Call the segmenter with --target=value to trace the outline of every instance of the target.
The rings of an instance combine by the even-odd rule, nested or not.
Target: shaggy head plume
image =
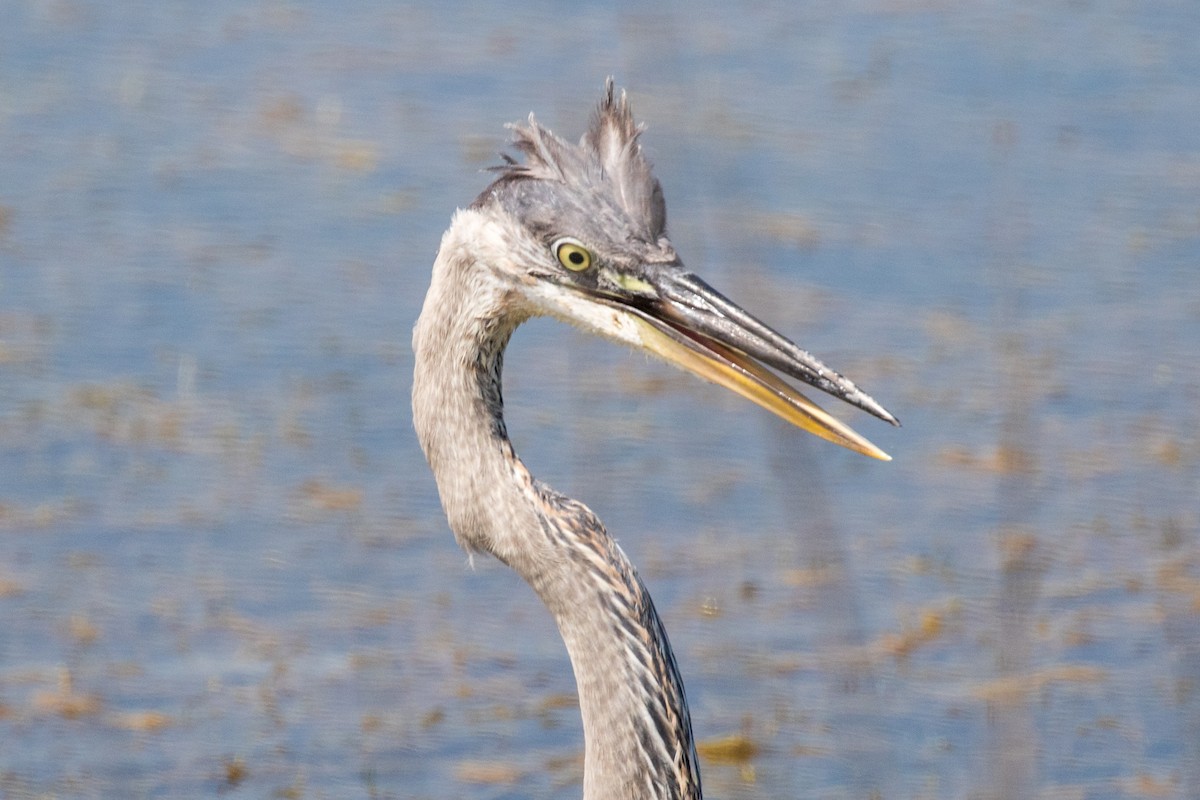
[[[513,146],[525,156],[523,164],[505,155],[505,163],[492,169],[500,174],[497,184],[523,180],[538,180],[577,188],[607,199],[622,212],[626,222],[644,241],[653,242],[665,235],[666,211],[662,190],[638,141],[643,128],[634,121],[625,92],[616,93],[612,77],[606,80],[605,93],[588,129],[577,146],[565,141],[537,122],[532,113],[526,125],[514,124],[509,126],[514,132]],[[481,196],[480,201],[490,193],[490,189]]]

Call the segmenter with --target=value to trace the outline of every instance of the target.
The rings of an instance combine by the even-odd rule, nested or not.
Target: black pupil
[[[578,251],[573,251],[568,254],[568,258],[571,262],[576,265],[580,265],[584,262],[584,258],[583,254]]]

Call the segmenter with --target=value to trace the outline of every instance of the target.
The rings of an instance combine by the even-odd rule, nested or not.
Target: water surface
[[[1196,797],[1200,792],[1199,350],[1200,346],[1200,14],[1193,5],[926,3],[587,5],[308,4],[15,2],[0,7],[0,797],[578,797],[582,742],[569,664],[548,615],[512,573],[455,548],[409,425],[410,333],[448,217],[484,186],[510,123],[530,113],[572,139],[582,131],[606,74],[628,87],[669,202],[671,236],[691,268],[867,388],[906,422],[895,431],[862,415],[845,417],[897,458],[879,465],[788,429],[731,395],[550,322],[533,322],[514,337],[505,373],[510,432],[534,472],[595,508],[640,568],[672,636],[702,743],[744,737],[754,754],[701,759],[711,797],[1084,798]]]

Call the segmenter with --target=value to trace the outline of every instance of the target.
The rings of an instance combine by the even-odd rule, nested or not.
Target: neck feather
[[[414,333],[413,414],[419,440],[434,473],[447,517],[458,541],[469,550],[490,552],[515,570],[532,586],[554,617],[567,648],[576,677],[585,736],[584,800],[700,798],[700,784],[686,701],[669,642],[650,597],[631,563],[587,507],[534,480],[512,449],[502,417],[501,371],[503,351],[514,329],[527,317],[514,293],[476,253],[478,242],[503,239],[477,211],[460,212],[443,240],[434,269],[433,280]]]

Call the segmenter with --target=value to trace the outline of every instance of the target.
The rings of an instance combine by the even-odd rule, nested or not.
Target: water
[[[539,320],[517,334],[506,367],[509,430],[534,473],[591,504],[639,566],[672,635],[702,743],[740,734],[757,747],[749,760],[701,756],[707,792],[721,797],[1114,798],[1200,795],[1198,463],[1200,264],[1200,15],[1192,4],[677,4],[655,10],[551,3],[464,9],[428,5],[100,4],[49,1],[0,7],[0,743],[0,797],[577,797],[582,743],[569,666],[548,615],[512,573],[482,559],[471,570],[448,532],[408,421],[409,335],[448,216],[484,187],[509,123],[533,112],[557,132],[577,137],[608,73],[629,89],[667,195],[673,239],[690,267],[859,382],[906,422],[901,430],[846,416],[897,460],[879,465],[781,427],[749,404],[666,368]]]

